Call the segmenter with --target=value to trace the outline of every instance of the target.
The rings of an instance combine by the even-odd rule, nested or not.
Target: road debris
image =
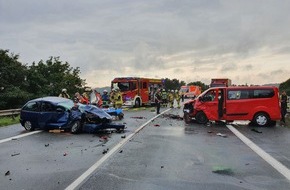
[[[160,125],[159,124],[155,124],[154,127],[160,127]]]
[[[121,136],[121,138],[126,138],[126,135],[122,135],[124,136]]]
[[[65,156],[69,155],[65,152],[63,155],[64,156]]]
[[[10,175],[10,171],[9,170],[5,173],[5,177],[6,176]]]
[[[145,117],[139,116],[135,116],[130,118],[137,119],[147,119]]]
[[[218,133],[215,135],[220,136],[226,138],[228,136],[226,134]]]
[[[20,155],[20,153],[15,153],[11,155],[12,157],[15,156]]]
[[[56,129],[52,129],[54,130],[49,130],[50,133],[59,133],[64,132],[64,130]]]
[[[48,147],[49,145],[50,144],[45,144],[45,147]]]
[[[120,150],[119,153],[122,153],[123,151],[124,150]]]
[[[102,153],[102,154],[106,154],[107,153],[109,149],[104,149]]]
[[[163,114],[163,117],[167,117],[172,119],[183,120],[183,117],[179,116],[180,115],[170,114]]]
[[[253,131],[257,133],[262,133],[262,131],[259,131],[253,128],[253,129],[250,130]]]
[[[165,166],[161,166],[161,169],[165,168],[163,167]]]
[[[225,175],[233,175],[234,173],[232,169],[227,167],[226,167],[217,166],[213,168],[212,172],[215,173]]]

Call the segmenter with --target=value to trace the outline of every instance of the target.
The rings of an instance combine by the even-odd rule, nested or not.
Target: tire
[[[185,123],[188,124],[191,122],[191,116],[190,118],[189,113],[185,112],[184,113],[184,114],[183,118]]]
[[[33,127],[31,122],[29,121],[25,121],[23,127],[26,129],[24,130],[30,131],[34,131],[35,128]]]
[[[255,115],[253,120],[253,124],[254,123],[259,126],[266,126],[268,125],[270,121],[269,116],[265,113],[261,112],[256,114]]]
[[[118,116],[118,119],[121,120],[124,118],[124,113],[120,113]]]
[[[70,131],[72,134],[77,134],[81,132],[81,122],[80,121],[76,121],[74,122],[73,122],[71,126]]]
[[[136,108],[140,107],[141,103],[139,98],[138,97],[135,101],[135,106]]]
[[[195,118],[197,122],[197,123],[202,124],[206,124],[208,122],[208,118],[207,117],[204,113],[205,112],[200,111],[196,113]]]

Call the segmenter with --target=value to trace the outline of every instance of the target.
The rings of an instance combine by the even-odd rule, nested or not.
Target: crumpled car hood
[[[105,119],[111,120],[112,118],[112,116],[107,113],[103,110],[93,105],[83,105],[78,108],[83,112],[90,113],[96,115],[102,119],[107,118]]]

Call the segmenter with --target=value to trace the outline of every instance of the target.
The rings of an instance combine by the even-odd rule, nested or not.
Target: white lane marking
[[[18,139],[24,137],[35,134],[42,132],[43,131],[32,131],[34,132],[30,132],[23,134],[12,137],[11,137],[4,139],[0,140],[0,144],[6,142],[10,141],[14,139]]]
[[[233,133],[249,147],[263,159],[267,162],[279,172],[283,175],[289,180],[290,180],[290,170],[285,166],[263,150],[255,144],[249,139],[242,134],[236,129],[232,126],[230,125],[226,125]]]
[[[149,120],[141,126],[131,134],[129,135],[115,146],[106,154],[99,160],[86,171],[73,182],[65,189],[67,190],[72,190],[80,187],[89,177],[92,173],[96,170],[112,155],[119,149],[123,146],[135,135],[153,120],[171,109],[168,109],[157,115]]]

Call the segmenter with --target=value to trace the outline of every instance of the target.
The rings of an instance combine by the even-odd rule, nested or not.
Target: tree
[[[284,82],[282,82],[279,86],[279,88],[280,92],[284,90],[285,90],[287,95],[289,96],[290,94],[290,78]]]
[[[167,90],[179,90],[182,85],[183,87],[186,83],[184,81],[180,81],[177,79],[171,79],[173,80],[166,78],[164,81],[164,88]]]
[[[201,81],[197,81],[195,82],[191,82],[186,85],[193,85],[200,86],[202,91],[204,91],[209,88],[209,85],[207,85],[201,82]]]
[[[26,66],[21,64],[18,60],[20,55],[16,55],[12,53],[10,55],[9,50],[0,50],[0,105],[0,109],[19,108],[23,101],[30,98],[31,94],[26,91],[27,87],[27,73],[28,71]]]
[[[43,60],[39,61],[36,65],[34,61],[29,68],[29,73],[27,77],[28,84],[29,88],[29,92],[34,92],[35,97],[48,96],[46,95],[57,96],[61,91],[61,89],[66,88],[68,93],[72,96],[76,92],[84,92],[85,81],[79,77],[80,73],[79,67],[75,68],[70,67],[69,62],[62,63],[58,57],[50,57],[45,63]]]

